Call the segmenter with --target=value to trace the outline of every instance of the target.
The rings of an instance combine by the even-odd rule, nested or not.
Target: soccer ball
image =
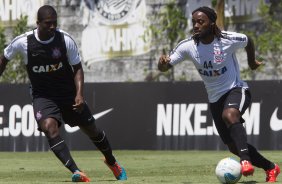
[[[229,157],[228,157],[219,161],[216,167],[215,172],[216,175],[219,181],[224,184],[233,184],[237,183],[240,179],[242,175],[241,172],[241,165],[238,161],[233,158]]]

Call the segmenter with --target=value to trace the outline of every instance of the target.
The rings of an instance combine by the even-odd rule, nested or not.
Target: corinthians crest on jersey
[[[214,54],[213,52],[214,56],[214,62],[216,63],[220,63],[224,61],[224,53],[222,51],[218,50],[214,50]]]
[[[61,53],[60,48],[55,47],[55,48],[52,49],[52,58],[55,59],[59,59],[60,58],[62,54]]]

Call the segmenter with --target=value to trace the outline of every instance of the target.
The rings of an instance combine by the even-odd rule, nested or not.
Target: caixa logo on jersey
[[[63,67],[63,63],[61,62],[60,62],[56,64],[46,65],[33,66],[32,68],[33,72],[38,73],[45,73],[54,72],[62,68]]]
[[[214,135],[219,135],[216,129],[208,111],[208,103],[191,103],[189,104],[157,104],[157,110],[156,135],[159,136],[201,136],[205,135],[209,136]],[[245,125],[247,135],[260,135],[260,113],[261,103],[252,103],[249,109],[248,108],[243,116],[246,122]]]

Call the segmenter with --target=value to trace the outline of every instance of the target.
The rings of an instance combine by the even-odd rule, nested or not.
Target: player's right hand
[[[75,104],[73,104],[73,110],[79,113],[81,113],[83,111],[84,107],[84,98],[82,96],[78,95],[75,97]]]
[[[159,59],[159,63],[162,64],[166,64],[170,62],[170,59],[168,55],[161,55]]]
[[[169,65],[170,59],[168,55],[161,55],[159,59],[158,65],[158,69],[163,72],[166,71],[171,68],[171,67],[170,63]]]

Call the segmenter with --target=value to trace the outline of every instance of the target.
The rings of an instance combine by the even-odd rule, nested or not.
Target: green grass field
[[[229,153],[224,151],[113,151],[120,162],[126,169],[128,177],[128,181],[116,181],[109,169],[103,164],[101,152],[93,151],[75,151],[71,153],[79,167],[86,172],[91,179],[91,183],[107,184],[109,183],[132,184],[157,184],[161,183],[174,184],[210,183],[214,184],[219,183],[214,173],[215,167],[218,161],[224,157],[233,156]],[[42,184],[47,183],[71,183],[71,174],[57,159],[52,152],[35,152],[31,153],[19,152],[15,153],[11,152],[0,152],[0,183],[10,184],[33,184],[38,183]],[[239,183],[253,184],[260,183],[265,183],[265,174],[262,169],[256,169],[254,176],[246,177],[242,177]],[[265,156],[282,166],[282,151],[261,151]],[[282,176],[278,176],[278,183],[282,183]]]

